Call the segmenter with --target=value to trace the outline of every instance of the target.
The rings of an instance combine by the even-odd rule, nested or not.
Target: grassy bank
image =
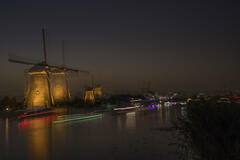
[[[177,143],[179,154],[179,158],[185,160],[195,159],[196,160],[235,160],[240,159],[240,104],[235,104],[217,103],[213,101],[202,101],[195,103],[191,103],[187,106],[185,115],[180,117],[175,125],[177,130]]]

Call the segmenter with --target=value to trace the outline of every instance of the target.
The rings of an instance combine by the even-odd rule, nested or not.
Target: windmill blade
[[[17,63],[29,65],[37,65],[38,63],[29,62],[18,60],[13,59],[9,58],[8,61],[13,63]]]
[[[76,73],[78,74],[79,73],[87,75],[89,75],[89,72],[88,71],[75,69],[69,68],[65,68],[63,69],[67,72]]]
[[[84,70],[80,70],[66,67],[63,67],[64,70],[69,71],[80,73],[89,74],[89,71]]]
[[[74,69],[66,67],[63,67],[64,70],[68,72],[73,72],[87,74],[88,76],[89,72],[90,71],[82,70]]]
[[[62,56],[63,64],[62,64],[64,68],[66,66],[65,59],[65,43],[63,39],[62,41]]]
[[[47,64],[48,57],[47,52],[47,33],[46,29],[43,28],[42,30],[43,40],[43,47],[44,59],[44,63]]]
[[[79,73],[90,74],[89,71],[81,70],[77,70]]]
[[[65,67],[62,68],[66,71],[79,72],[79,70],[71,68]]]
[[[52,65],[48,65],[50,68],[62,70],[66,72],[73,72],[80,73],[89,74],[89,72],[84,70],[80,70],[71,68],[59,66]]]
[[[43,63],[39,60],[33,59],[28,59],[17,56],[12,54],[8,54],[8,61],[13,63],[17,63],[29,65],[35,65]]]

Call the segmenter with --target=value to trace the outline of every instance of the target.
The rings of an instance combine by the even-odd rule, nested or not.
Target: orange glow
[[[52,118],[54,118],[54,115],[46,117],[42,118],[26,119],[25,119],[18,124],[19,129],[20,131],[22,130],[31,131],[34,129],[38,129],[37,132],[32,132],[31,136],[27,136],[28,140],[27,141],[28,148],[30,153],[31,153],[31,159],[41,160],[44,159],[49,159],[48,154],[49,152],[50,140],[51,142],[50,137],[51,133],[49,128],[51,124],[50,123]]]
[[[41,74],[41,72],[39,72],[32,74],[30,74],[29,82],[27,87],[26,98],[26,104],[28,109],[34,109],[43,108],[47,106],[49,106],[49,101],[50,103],[49,96],[49,92],[47,79],[47,75],[45,74]]]
[[[66,77],[67,76],[63,73],[65,72],[59,72],[57,73],[53,73],[53,75],[51,79],[51,85],[52,93],[54,100],[56,103],[59,102],[64,102],[69,100],[70,98],[68,92]]]
[[[102,88],[100,87],[96,88],[94,88],[94,95],[101,96],[102,96]]]
[[[86,103],[88,101],[94,103],[95,102],[94,91],[92,90],[87,90],[89,91],[85,91],[85,95],[84,100]]]
[[[29,76],[28,80],[27,89],[25,95],[25,103],[28,109],[32,110],[33,109],[47,108],[51,106],[51,104],[55,105],[55,103],[68,101],[70,98],[70,94],[69,92],[65,73],[63,72],[59,72],[49,73],[49,77],[46,72],[47,71],[37,71],[35,72],[28,72],[28,76]]]

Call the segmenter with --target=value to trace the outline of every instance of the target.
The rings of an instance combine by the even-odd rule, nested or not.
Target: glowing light
[[[137,111],[139,111],[150,110],[147,108],[140,108],[142,109],[137,109]]]
[[[184,102],[180,102],[181,105],[186,105],[188,103]]]
[[[189,102],[193,99],[189,98],[188,97],[187,102]]]
[[[94,91],[92,90],[88,90],[90,91],[85,91],[84,101],[87,102],[88,101],[94,103],[95,102]]]
[[[27,74],[32,75],[38,75],[43,74],[41,75],[46,75],[46,72],[45,71],[42,71],[38,72],[30,72]]]
[[[83,116],[97,115],[93,113],[95,112],[90,112],[92,113],[82,114],[76,114],[64,115],[58,116],[58,119],[60,119],[73,118]]]
[[[25,102],[27,106],[28,109],[35,109],[44,108],[44,107],[49,105],[50,100],[49,97],[48,82],[46,73],[44,71],[44,75],[42,72],[29,72],[28,74],[30,75],[29,80],[29,82],[27,86],[26,98]]]
[[[25,102],[27,106],[28,109],[37,109],[41,108],[50,107],[51,104],[54,104],[59,102],[63,102],[69,100],[70,96],[68,92],[66,77],[64,72],[55,72],[57,73],[52,72],[50,73],[50,77],[48,76],[45,70],[41,71],[34,71],[28,72],[28,81],[26,93]],[[49,82],[50,84],[50,89],[49,86]]]
[[[35,109],[33,110],[29,110],[24,113],[24,114],[28,114],[26,113],[31,112],[40,111],[44,109]]]
[[[40,115],[49,114],[50,113],[54,113],[54,111],[45,111],[47,112],[42,112],[30,114],[26,114],[26,112],[22,115],[18,116],[18,119],[29,117]]]
[[[56,73],[51,73],[54,75],[51,79],[52,90],[52,94],[55,102],[57,103],[67,101],[69,98],[67,86],[66,77],[64,72],[58,72]]]
[[[137,110],[125,110],[117,112],[118,114],[130,112],[135,112]]]
[[[28,120],[30,119],[24,119],[20,122],[18,124],[18,128],[20,129],[24,129],[28,126],[32,126],[37,124],[42,123],[42,120],[49,120],[55,118],[55,115],[50,115],[48,116],[47,116],[39,118]]]
[[[101,96],[102,96],[102,88],[100,87],[96,87],[98,88],[94,88],[94,95]]]
[[[82,116],[74,118],[72,118],[61,120],[54,121],[54,123],[60,123],[73,121],[82,120],[90,119],[95,118],[101,117],[104,115],[100,114],[95,114],[97,115],[86,116]]]
[[[117,113],[119,114],[126,113],[139,111],[152,110],[152,108],[150,107],[148,108],[139,108],[135,110],[128,110],[118,111]]]
[[[240,99],[240,96],[239,96],[233,95],[235,96],[231,96],[228,98]]]
[[[84,114],[71,114],[71,115],[61,115],[61,116],[58,116],[58,118],[68,118],[69,117],[83,116]],[[86,115],[86,114],[85,115]]]
[[[7,107],[6,110],[7,111],[10,109]]]
[[[117,110],[123,110],[134,109],[138,107],[124,107],[122,108],[114,108],[115,112]]]

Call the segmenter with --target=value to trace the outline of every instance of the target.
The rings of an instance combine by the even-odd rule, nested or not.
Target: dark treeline
[[[106,104],[111,104],[126,105],[130,104],[130,101],[133,96],[131,95],[119,94],[121,95],[113,95],[107,98],[105,97],[96,98],[94,101],[95,102],[90,101],[86,101],[86,103],[83,98],[74,97],[72,100],[68,102],[60,103],[55,104],[56,107],[60,106],[64,106],[80,108],[98,107],[102,106]],[[22,109],[26,108],[24,101],[20,102],[18,102],[14,96],[6,96],[1,99],[0,100],[0,111],[6,111]]]
[[[8,110],[12,110],[23,109],[24,107],[23,102],[19,102],[15,99],[17,98],[13,96],[4,96],[0,101],[0,111]]]
[[[126,105],[130,104],[130,101],[132,97],[131,95],[119,94],[121,95],[111,95],[110,97],[106,98],[96,98],[94,102],[89,101],[85,102],[84,103],[84,99],[78,98],[77,97],[72,100],[74,101],[72,101],[70,106],[81,108],[84,107],[99,107],[107,104],[120,105]]]
[[[177,138],[176,140],[179,151],[179,158],[183,160],[239,160],[240,158],[240,105],[235,103],[218,103],[215,101],[202,101],[198,102],[190,103],[185,109],[185,114],[182,115],[175,124],[177,131]]]

